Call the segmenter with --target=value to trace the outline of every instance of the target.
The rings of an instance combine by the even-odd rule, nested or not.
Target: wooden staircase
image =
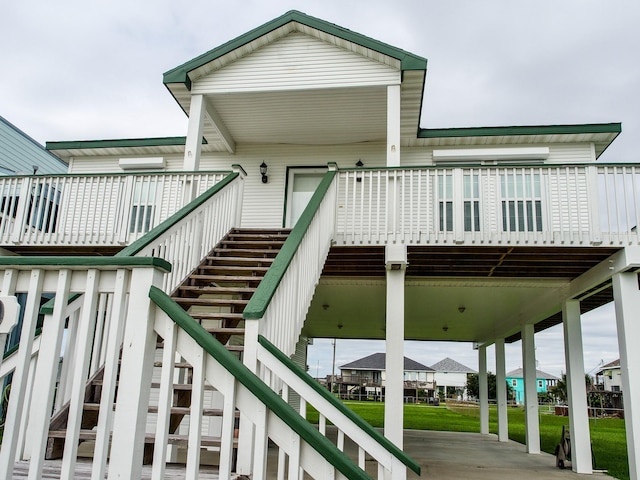
[[[289,229],[232,229],[172,294],[172,299],[183,308],[230,351],[241,357],[244,343],[244,327],[242,312],[288,236]],[[169,443],[180,446],[186,446],[187,436],[176,434],[183,419],[188,414],[191,401],[191,364],[177,362],[175,367],[182,370],[183,383],[174,383],[174,398],[171,413]],[[88,381],[85,391],[85,401],[80,436],[81,441],[94,440],[95,436],[102,383],[103,370],[101,369]],[[62,458],[69,408],[66,404],[51,420],[46,459]],[[145,437],[145,463],[150,463],[153,455],[153,434]],[[202,446],[218,446],[220,441],[216,437],[202,436]],[[222,411],[215,408],[204,408],[203,416],[222,416]],[[157,407],[150,405],[148,413],[157,413]],[[162,342],[159,338],[158,349],[162,349]],[[158,384],[154,383],[151,388],[159,388]],[[156,363],[155,367],[160,367],[162,363]]]

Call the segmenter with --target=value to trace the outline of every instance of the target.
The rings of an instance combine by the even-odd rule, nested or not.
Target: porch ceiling
[[[561,322],[561,301],[570,281],[615,253],[616,248],[582,247],[471,247],[409,246],[405,296],[405,335],[406,339],[485,342],[500,334],[512,342],[518,339],[521,324],[534,322],[537,332]],[[384,247],[353,247],[335,246],[331,250],[305,323],[304,334],[310,337],[384,339],[385,329],[385,307],[386,301]],[[606,286],[591,292],[581,304],[583,313],[612,300],[611,289]]]

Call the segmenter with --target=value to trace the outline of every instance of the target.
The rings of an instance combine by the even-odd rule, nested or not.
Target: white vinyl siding
[[[400,70],[371,60],[301,33],[293,33],[241,59],[197,80],[192,87],[192,94],[198,94],[305,89],[322,89],[327,88],[400,84]]]

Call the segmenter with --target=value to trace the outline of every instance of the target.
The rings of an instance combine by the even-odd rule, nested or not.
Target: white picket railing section
[[[170,265],[161,259],[121,257],[101,258],[89,257],[43,258],[42,264],[35,265],[29,259],[5,260],[1,263],[2,296],[27,295],[19,349],[0,367],[3,377],[12,372],[13,378],[0,452],[0,478],[12,478],[15,462],[28,460],[29,478],[42,478],[52,411],[63,403],[69,403],[60,479],[75,479],[78,447],[81,440],[94,439],[92,478],[140,478],[144,446],[150,436],[156,437],[152,478],[163,479],[168,444],[172,443],[168,429],[176,367],[175,358],[184,358],[191,366],[191,405],[188,417],[188,441],[181,440],[187,450],[186,479],[199,478],[200,451],[203,445],[203,391],[212,387],[224,397],[224,410],[220,436],[221,478],[229,478],[234,444],[234,423],[236,408],[256,425],[251,442],[255,445],[254,478],[266,478],[268,440],[273,441],[290,456],[290,479],[298,478],[300,467],[314,478],[343,478],[364,479],[369,477],[263,384],[220,344],[211,345],[215,340],[160,289],[163,275]],[[104,359],[97,427],[89,434],[81,428],[86,385],[96,355]],[[48,293],[69,301],[56,301],[52,310],[46,313],[40,338],[34,340],[42,296]],[[154,306],[158,298],[169,305],[173,317],[187,317],[187,332]],[[160,366],[155,362],[158,335],[163,338],[163,357]],[[152,388],[159,388],[158,401],[150,401]],[[149,430],[148,415],[155,415],[154,429]],[[156,387],[152,382],[156,369],[161,383]],[[57,381],[60,358],[64,375]],[[99,352],[93,347],[97,344],[103,345]],[[155,287],[155,301],[150,300]],[[116,383],[119,394],[115,402]]]
[[[184,193],[194,191],[198,196],[224,178],[229,172],[196,172],[190,173],[111,174],[99,175],[11,176],[0,177],[0,245],[94,245],[99,246],[128,244],[137,239],[174,213],[190,200]]]
[[[325,178],[311,200],[255,293],[243,313],[245,320],[245,364],[254,369],[249,365],[255,365],[255,347],[257,343],[258,335],[262,335],[287,355],[293,354],[301,332],[311,300],[320,277],[331,245],[335,212],[335,171],[330,171]],[[324,182],[325,191],[320,192]]]
[[[636,227],[640,219],[640,176],[637,166],[571,165],[559,166],[545,165],[541,166],[522,166],[436,167],[341,171],[338,176],[336,211],[335,241],[339,244],[385,244],[391,242],[418,244],[498,245],[504,244],[557,245],[621,245],[640,242],[640,232]]]
[[[365,459],[377,463],[378,477],[382,479],[407,479],[407,466],[420,475],[420,467],[372,427],[354,414],[314,379],[263,338],[259,339],[258,360],[267,384],[277,384],[283,400],[289,398],[290,392],[300,396],[300,416],[306,416],[306,404],[312,405],[319,415],[319,432],[325,436],[328,421],[337,428],[336,446],[342,452],[345,448],[345,440],[350,439],[357,447],[357,458],[353,459],[363,471],[366,467]],[[279,466],[284,466],[286,452],[280,451]]]
[[[220,189],[201,202],[197,199],[189,205],[190,209],[181,216],[179,211],[174,218],[169,218],[155,230],[118,253],[117,256],[142,256],[162,258],[172,264],[172,271],[164,277],[163,290],[169,293],[178,286],[181,281],[199,265],[202,260],[230,229],[240,226],[243,199],[244,171],[238,167],[236,173],[216,185]]]

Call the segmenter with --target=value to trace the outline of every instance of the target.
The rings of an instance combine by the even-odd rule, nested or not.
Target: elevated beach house
[[[278,449],[279,472],[298,479],[300,468],[315,478],[368,478],[364,465],[386,478],[403,478],[421,468],[402,452],[403,340],[473,341],[478,348],[482,433],[488,433],[487,347],[495,344],[498,385],[505,385],[505,343],[522,339],[527,452],[540,452],[536,386],[535,332],[563,323],[574,471],[588,473],[592,470],[579,314],[615,301],[625,399],[640,399],[640,351],[631,340],[640,337],[638,271],[640,267],[640,177],[636,164],[603,163],[605,150],[622,131],[619,123],[430,129],[419,127],[427,61],[419,56],[294,10],[164,73],[164,84],[186,115],[187,137],[51,142],[46,148],[69,165],[67,174],[0,178],[3,193],[0,229],[3,315],[0,319],[1,339],[20,319],[21,343],[2,358],[0,377],[12,376],[0,453],[0,478],[10,478],[18,460],[37,479],[47,458],[61,458],[61,478],[72,478],[79,449],[91,457],[94,478],[139,478],[143,464],[151,464],[157,479],[163,476],[166,462],[186,462],[186,478],[197,478],[199,463],[217,462],[222,479],[233,473],[266,478],[268,444]],[[306,345],[310,338],[386,339],[386,396],[384,437],[353,415],[304,373]],[[624,406],[631,478],[638,479],[640,405],[633,400]],[[499,441],[507,441],[506,391],[498,389]],[[308,403],[320,412],[319,428],[311,427],[303,417]],[[356,459],[342,452],[345,436],[360,446]],[[339,429],[337,445],[323,436],[329,421]]]

